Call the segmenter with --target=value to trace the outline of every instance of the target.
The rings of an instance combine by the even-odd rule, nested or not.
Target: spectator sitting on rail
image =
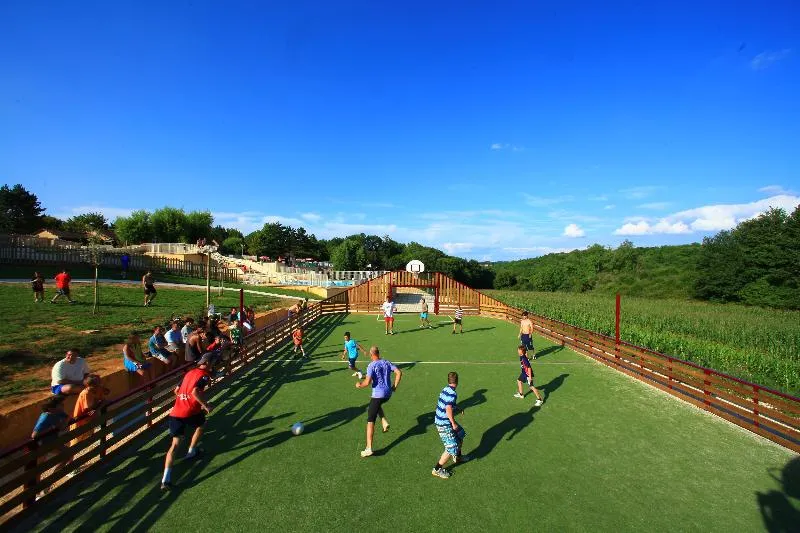
[[[68,416],[63,407],[63,403],[66,397],[63,395],[57,395],[50,398],[42,406],[42,413],[37,420],[32,432],[31,437],[40,446],[51,442],[57,438],[62,430],[66,429],[68,422]],[[62,443],[49,452],[38,456],[37,462],[41,464],[48,460],[53,455],[66,452],[66,444]],[[66,467],[69,461],[68,456],[55,467],[59,469]],[[44,495],[50,491],[50,487],[45,487],[41,494]]]
[[[234,320],[228,330],[228,334],[230,338],[233,345],[237,346],[241,346],[242,342],[242,331],[239,325],[238,320]]]
[[[126,344],[123,347],[123,356],[124,368],[130,373],[135,373],[142,377],[146,382],[150,381],[154,378],[152,364],[148,362],[142,352],[140,338],[135,332],[129,334]]]
[[[239,313],[237,308],[233,307],[232,306],[228,319],[228,323],[231,324],[239,318]]]
[[[204,352],[204,346],[203,344],[206,338],[205,330],[201,327],[198,327],[188,336],[185,348],[185,360],[188,362],[194,362],[200,359],[201,356]]]
[[[79,427],[90,423],[90,417],[92,417],[110,392],[108,388],[103,387],[99,376],[95,374],[91,374],[84,379],[84,389],[79,395],[73,413],[73,419],[76,421],[70,429],[72,431]],[[71,442],[70,446],[75,447],[82,441],[87,439],[94,432],[90,431],[86,431],[76,436]],[[80,472],[80,468],[76,468],[67,475],[71,477]]]
[[[178,320],[174,320],[171,324],[170,329],[166,333],[165,338],[168,344],[167,349],[173,352],[180,354],[184,347],[184,344],[182,334],[179,328],[180,325]]]
[[[301,305],[301,301],[298,301],[288,309],[288,318],[292,318],[294,316],[299,314],[300,313]]]
[[[245,307],[246,322],[251,327],[244,326],[251,331],[255,328],[255,313],[252,307]]]
[[[216,316],[216,312],[215,307],[213,303],[211,303],[210,305],[209,303],[207,315],[210,318],[212,318]]]
[[[148,344],[148,348],[152,356],[167,366],[167,369],[171,368],[177,359],[168,348],[168,344],[163,334],[163,328],[160,326],[155,326],[153,335],[150,338]]]
[[[55,395],[61,394],[66,395],[76,394],[80,393],[83,388],[83,380],[90,372],[89,366],[83,358],[79,357],[77,349],[72,349],[66,352],[65,358],[57,362],[53,367],[51,374],[51,392]]]
[[[307,297],[301,302],[300,307],[300,311],[301,313],[305,313],[307,311],[308,307],[308,299]]]
[[[195,328],[194,319],[190,317],[185,318],[185,323],[181,331],[181,335],[184,345],[187,344],[189,336],[191,335]]]

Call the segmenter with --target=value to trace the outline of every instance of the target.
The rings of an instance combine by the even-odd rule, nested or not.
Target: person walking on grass
[[[31,284],[34,295],[34,303],[44,302],[44,280],[42,276],[39,272],[34,272],[34,276],[31,280]]]
[[[434,420],[439,436],[444,446],[444,451],[435,465],[432,471],[433,476],[446,479],[452,474],[444,468],[448,461],[452,458],[456,464],[470,461],[470,457],[462,454],[462,444],[467,432],[456,422],[454,416],[457,409],[457,399],[458,373],[450,372],[447,377],[448,385],[440,392],[437,403]]]
[[[390,426],[383,409],[383,404],[389,401],[393,392],[397,389],[402,377],[402,371],[390,362],[380,357],[380,352],[378,346],[371,346],[370,351],[371,361],[366,370],[366,377],[362,380],[356,382],[356,388],[364,388],[372,385],[371,399],[369,405],[366,432],[366,447],[361,453],[361,457],[368,457],[373,455],[373,441],[375,421],[380,416],[384,434],[388,431]],[[394,373],[394,383],[391,382],[391,373]]]
[[[452,334],[456,334],[456,326],[460,327],[460,334],[463,334],[463,326],[462,321],[464,312],[459,303],[454,313],[454,318]]]
[[[533,351],[533,343],[532,339],[533,329],[533,323],[528,317],[528,312],[524,311],[522,314],[522,318],[520,322],[519,339],[521,344],[525,346],[528,351]],[[535,359],[535,355],[532,354],[534,359]]]
[[[292,335],[294,347],[293,353],[296,354],[299,348],[303,358],[305,358],[306,354],[303,347],[303,328],[299,326],[293,331]]]
[[[70,287],[71,277],[66,269],[64,269],[54,277],[56,284],[56,294],[51,301],[51,303],[55,303],[63,295],[71,305],[75,302],[70,297]]]
[[[392,296],[387,296],[385,302],[381,307],[384,315],[385,329],[385,335],[394,335],[393,329],[394,319],[394,313],[398,310],[392,300]]]
[[[426,328],[433,329],[433,327],[430,323],[428,316],[428,305],[423,297],[420,303],[421,304],[420,323],[420,328]]]
[[[156,297],[157,292],[154,286],[154,279],[151,271],[149,269],[142,278],[142,284],[144,291],[144,306],[149,306],[154,298]]]
[[[127,275],[130,261],[130,257],[126,252],[120,257],[121,265],[121,270],[122,268],[121,277],[123,279],[127,279]]]
[[[346,355],[348,357],[348,368],[354,372],[351,376],[359,378],[359,380],[363,378],[363,374],[356,368],[356,361],[358,356],[359,350],[362,352],[367,352],[355,339],[352,339],[349,330],[344,335],[344,349],[341,357],[343,361]]]
[[[193,430],[186,459],[194,460],[201,457],[202,451],[199,447],[199,443],[206,420],[206,413],[211,413],[213,407],[205,401],[203,394],[204,389],[211,383],[211,354],[205,354],[199,359],[197,367],[187,372],[179,386],[174,389],[176,397],[175,404],[168,417],[168,425],[171,438],[171,444],[166,456],[164,471],[161,482],[161,490],[169,490],[173,488],[171,478],[174,456],[187,428]]]
[[[521,368],[521,372],[517,380],[518,392],[514,396],[515,398],[524,399],[523,388],[523,382],[527,383],[531,392],[533,392],[537,398],[535,405],[537,408],[543,404],[543,400],[538,389],[534,386],[533,381],[534,376],[530,362],[527,356],[527,347],[522,343],[518,348],[518,352]]]

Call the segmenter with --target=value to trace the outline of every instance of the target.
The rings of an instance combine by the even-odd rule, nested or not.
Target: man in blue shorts
[[[452,474],[443,467],[451,457],[456,464],[469,461],[471,457],[461,454],[462,443],[466,435],[465,430],[455,422],[454,416],[456,411],[458,376],[457,372],[449,372],[448,377],[448,385],[441,391],[437,403],[434,421],[441,440],[445,449],[432,471],[433,476],[446,479]]]
[[[344,335],[344,348],[342,356],[342,360],[347,355],[348,361],[349,369],[355,371],[352,375],[353,377],[357,377],[359,380],[363,378],[363,374],[356,368],[356,361],[360,349],[361,352],[366,352],[362,346],[355,340],[351,338],[351,334],[348,330]]]
[[[367,366],[366,377],[363,381],[356,382],[356,388],[364,388],[372,385],[371,399],[368,409],[368,419],[366,431],[366,447],[361,453],[362,458],[373,455],[372,447],[375,421],[379,416],[382,420],[383,433],[387,432],[389,428],[389,423],[385,416],[382,405],[389,400],[393,392],[398,386],[402,376],[402,371],[390,362],[381,358],[378,346],[372,346],[370,349],[371,363]],[[394,384],[391,383],[391,376],[394,372]]]
[[[420,304],[421,304],[420,323],[420,328],[428,328],[433,329],[428,318],[428,306],[424,298],[422,298]]]
[[[519,339],[521,344],[525,346],[528,352],[529,350],[533,356],[533,343],[532,339],[533,329],[533,323],[528,317],[528,312],[524,310],[520,324]]]

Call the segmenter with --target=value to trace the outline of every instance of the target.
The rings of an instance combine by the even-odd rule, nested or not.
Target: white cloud
[[[779,185],[768,185],[757,190],[759,191],[772,196],[781,195],[794,195],[796,192],[786,189]]]
[[[566,237],[573,238],[579,238],[585,236],[585,231],[578,226],[578,225],[573,223],[566,226],[564,230],[562,235]]]
[[[555,205],[561,203],[572,201],[573,197],[569,195],[565,195],[554,197],[548,197],[536,196],[525,193],[523,194],[525,201],[528,205],[537,207]]]
[[[681,211],[660,219],[654,224],[646,219],[630,220],[622,226],[613,232],[617,235],[676,234],[684,234],[696,232],[714,232],[733,228],[740,222],[754,218],[771,208],[781,208],[789,212],[793,211],[800,203],[800,197],[791,195],[779,195],[744,204],[724,204],[712,205]]]
[[[307,212],[309,213],[302,213],[301,216],[302,219],[312,222],[318,222],[322,218],[319,214],[311,212]]]
[[[52,216],[66,220],[66,219],[77,215],[91,213],[102,213],[111,223],[118,217],[128,217],[136,209],[128,208],[123,208],[104,206],[80,206],[72,208],[56,210],[51,213],[46,213]]]
[[[603,209],[606,210],[610,210],[615,209],[616,205],[612,204],[607,204],[609,205],[605,205]]]
[[[651,203],[646,203],[638,205],[637,208],[645,209],[650,210],[663,210],[667,208],[671,205],[671,202],[649,202]]]
[[[631,188],[621,189],[619,192],[623,194],[627,199],[642,199],[648,197],[652,195],[665,187],[659,186],[636,186]]]
[[[789,56],[791,49],[782,49],[782,50],[770,52],[763,52],[755,56],[750,62],[750,67],[754,70],[761,70],[769,67],[781,60]]]
[[[459,253],[469,252],[473,249],[474,245],[473,243],[455,242],[446,242],[441,244],[441,248],[450,255],[456,255]]]
[[[494,151],[506,150],[509,149],[514,152],[520,152],[525,150],[523,146],[516,145],[508,143],[492,143],[489,148]]]
[[[494,143],[490,145],[490,149],[493,150],[501,150],[508,146],[507,144],[495,143]]]

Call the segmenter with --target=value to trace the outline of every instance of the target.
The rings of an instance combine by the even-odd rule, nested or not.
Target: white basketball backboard
[[[424,265],[421,261],[417,260],[411,260],[406,266],[406,271],[414,273],[419,273],[424,272]]]

